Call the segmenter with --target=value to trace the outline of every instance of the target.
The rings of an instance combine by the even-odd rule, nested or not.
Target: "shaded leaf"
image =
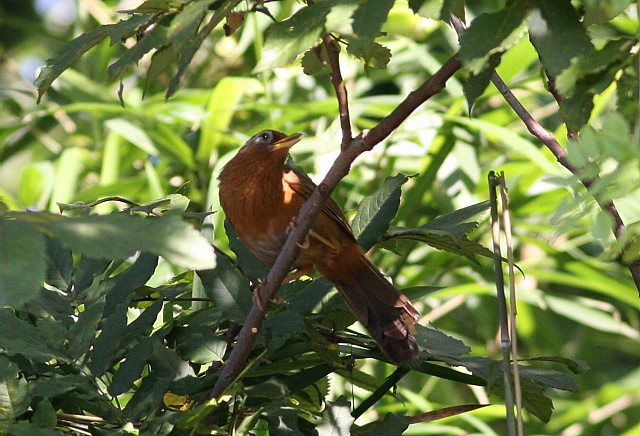
[[[92,31],[81,35],[65,45],[60,55],[54,58],[48,59],[45,66],[41,70],[35,82],[38,92],[37,103],[39,103],[42,97],[49,89],[54,80],[56,79],[79,58],[83,56],[86,52],[106,38],[108,34],[107,26],[100,26]]]
[[[391,57],[391,51],[386,47],[374,41],[373,41],[364,45],[359,45],[349,44],[347,51],[354,56],[362,61],[365,67],[365,72],[368,73],[371,68],[378,69],[386,69]]]
[[[301,9],[290,18],[281,22],[273,24],[268,28],[265,34],[266,41],[263,51],[262,57],[256,66],[253,72],[260,72],[290,64],[299,55],[316,45],[323,32],[326,17],[330,10],[331,2],[318,2]]]
[[[469,111],[471,113],[475,102],[485,91],[488,86],[495,71],[495,69],[500,63],[502,53],[495,53],[489,57],[486,65],[482,69],[482,70],[476,73],[472,73],[464,85],[464,93],[467,100]]]
[[[208,268],[215,266],[215,259],[212,246],[190,225],[177,216],[144,219],[121,213],[109,215],[93,215],[82,218],[66,218],[53,220],[44,226],[66,247],[94,258],[124,259],[139,251],[145,251],[162,256],[171,263],[191,269]]]
[[[482,202],[439,217],[427,224],[417,228],[389,227],[389,231],[384,235],[382,246],[396,239],[416,240],[427,244],[435,248],[461,255],[472,261],[477,263],[476,255],[492,258],[493,255],[490,250],[474,241],[469,240],[467,236],[477,226],[479,222],[468,222],[471,218],[485,211],[489,206],[488,202]]]
[[[350,411],[351,404],[343,395],[334,402],[328,401],[325,409],[322,415],[322,423],[316,427],[319,436],[332,436],[337,434],[342,435],[350,434],[350,428],[354,421]]]
[[[26,412],[30,402],[29,391],[27,382],[24,378],[20,377],[19,369],[17,365],[4,355],[0,355],[0,416],[3,421],[11,421]]]
[[[6,219],[5,215],[0,215],[0,307],[5,306],[19,307],[29,300],[37,296],[44,283],[47,268],[46,259],[46,242],[44,236],[29,224],[16,220]]]
[[[569,0],[531,0],[529,4],[529,15],[528,22],[530,39],[535,48],[546,71],[554,78],[570,65],[571,59],[581,55],[588,55],[593,53],[594,49],[589,37],[576,11]]]
[[[378,190],[361,201],[351,224],[354,234],[357,238],[360,246],[367,250],[373,246],[389,227],[389,225],[397,212],[400,202],[401,186],[408,181],[408,177],[402,174],[395,175],[397,176],[387,178]]]
[[[525,8],[521,0],[509,0],[503,10],[493,13],[486,13],[476,17],[460,38],[460,55],[463,62],[471,72],[476,74],[480,72],[493,54],[504,52],[518,41],[523,34],[524,28]]]
[[[394,0],[361,0],[357,9],[353,15],[352,29],[358,38],[350,44],[358,47],[366,45],[372,42],[378,35],[382,26],[385,22],[390,11],[394,3]]]
[[[389,436],[396,435],[402,435],[408,427],[410,423],[410,418],[406,416],[401,416],[391,413],[387,413],[383,419],[371,423],[362,428],[355,430],[352,434],[360,436],[366,436],[389,435]]]
[[[71,359],[76,359],[89,351],[89,347],[95,338],[98,326],[102,318],[102,315],[105,304],[104,297],[84,307],[86,308],[77,315],[77,320],[69,329],[69,339],[68,352]]]
[[[94,376],[101,376],[112,366],[120,345],[126,334],[128,305],[125,303],[120,303],[115,309],[107,318],[102,321],[100,334],[94,342],[90,354],[90,361],[89,368]]]
[[[201,280],[205,291],[226,318],[238,322],[243,322],[249,312],[253,302],[251,289],[247,280],[236,272],[236,271],[228,258],[218,255],[217,258],[217,265],[215,269],[204,270],[196,271]]]
[[[17,317],[12,309],[3,307],[0,311],[0,336],[2,339],[2,344],[3,354],[11,356],[19,354],[30,360],[37,362],[47,362],[53,359],[59,359],[63,361],[67,360],[48,346],[46,339],[41,336],[35,326]]]
[[[108,389],[109,394],[113,396],[117,396],[129,390],[135,381],[141,377],[142,372],[153,349],[153,339],[146,337],[141,337],[136,345],[127,351],[127,355],[124,361],[121,362],[112,379]]]

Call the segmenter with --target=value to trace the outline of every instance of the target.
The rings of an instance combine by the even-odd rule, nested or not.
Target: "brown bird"
[[[299,133],[289,136],[273,130],[265,130],[253,136],[223,168],[219,177],[219,192],[221,205],[228,219],[245,245],[263,262],[273,265],[302,206],[317,186],[309,178],[285,165],[289,149],[301,139]],[[318,272],[334,284],[358,319],[368,330],[390,360],[399,363],[419,353],[415,336],[415,321],[419,314],[407,297],[397,290],[363,254],[341,209],[333,199],[329,198],[313,223],[294,266],[300,272],[309,272],[315,267]]]

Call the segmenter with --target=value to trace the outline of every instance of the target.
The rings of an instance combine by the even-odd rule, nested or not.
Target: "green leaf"
[[[144,55],[153,49],[161,47],[167,44],[167,28],[161,25],[157,25],[147,32],[130,48],[108,67],[107,71],[111,77],[115,77],[121,75],[125,69],[130,65],[137,64]]]
[[[66,361],[65,357],[57,353],[48,346],[46,339],[42,337],[36,327],[17,317],[12,309],[8,308],[0,309],[0,336],[2,340],[3,353],[10,356],[21,354],[26,358],[38,362],[48,362],[53,359],[59,359],[62,361]]]
[[[38,404],[32,417],[30,421],[43,428],[55,428],[57,423],[57,415],[55,409],[51,403],[48,398],[43,398]]]
[[[108,387],[109,394],[113,396],[117,396],[129,390],[135,381],[141,377],[142,372],[153,349],[153,339],[146,337],[141,337],[135,346],[128,350],[125,360],[121,362],[113,377],[111,383]]]
[[[319,436],[332,436],[337,434],[342,435],[350,434],[350,428],[354,421],[354,419],[350,414],[351,404],[343,395],[334,402],[328,401],[325,409],[322,415],[322,423],[315,428]]]
[[[162,404],[163,397],[167,391],[171,380],[163,377],[158,377],[154,374],[150,374],[142,379],[142,381],[135,393],[127,403],[124,409],[124,413],[130,421],[138,421],[156,411]]]
[[[583,55],[577,56],[572,59],[570,64],[558,76],[556,82],[556,86],[561,95],[570,96],[577,92],[582,92],[587,91],[593,94],[601,92],[610,84],[613,79],[610,69],[616,72],[620,69],[625,66],[630,56],[630,51],[635,43],[634,39],[626,39],[611,40],[600,50],[595,52],[591,51]]]
[[[290,18],[281,22],[273,24],[268,28],[265,34],[266,40],[262,57],[254,69],[254,73],[268,70],[290,64],[299,55],[316,45],[324,30],[325,21],[331,7],[331,2],[318,2],[301,9]]]
[[[193,321],[187,326],[177,330],[175,337],[175,349],[182,359],[199,364],[205,364],[217,361],[222,361],[227,348],[227,342],[223,339],[225,338],[215,334],[211,327],[203,324],[198,324]]]
[[[544,395],[544,389],[536,383],[521,378],[522,401],[523,407],[543,422],[547,423],[550,419],[553,411],[553,404],[551,400]]]
[[[402,185],[408,181],[408,177],[402,174],[395,175],[397,176],[387,178],[378,190],[361,201],[351,224],[352,228],[360,246],[367,250],[373,246],[389,227],[389,225],[397,213],[400,202],[401,190]]]
[[[509,0],[504,9],[494,13],[486,13],[476,17],[460,38],[460,56],[463,62],[472,73],[476,74],[480,72],[493,54],[504,52],[518,41],[524,32],[525,8],[521,0]]]
[[[408,4],[412,11],[416,14],[418,14],[426,18],[437,19],[441,18],[441,11],[443,7],[444,0],[409,0]]]
[[[151,59],[151,63],[147,72],[143,93],[144,98],[150,90],[152,85],[160,76],[169,72],[171,66],[179,57],[179,53],[175,53],[170,46],[163,46],[154,53]]]
[[[178,55],[182,54],[185,47],[189,42],[197,33],[199,27],[203,20],[208,7],[208,1],[191,1],[173,18],[169,27],[167,36],[170,42],[171,49]]]
[[[77,320],[69,329],[69,355],[71,359],[76,359],[84,354],[88,353],[90,345],[93,343],[102,315],[105,304],[103,297],[86,306],[84,310],[77,315]]]
[[[575,378],[568,374],[553,370],[544,368],[530,367],[520,366],[520,377],[524,379],[530,380],[552,388],[574,392],[578,392],[578,386]]]
[[[78,59],[84,55],[87,51],[99,43],[108,36],[108,30],[107,26],[100,26],[92,31],[79,36],[64,46],[61,53],[56,57],[47,60],[45,65],[41,70],[35,82],[38,92],[37,103],[39,103],[42,97],[49,89],[54,80],[57,78]]]
[[[386,47],[374,41],[373,41],[363,45],[348,44],[347,51],[354,56],[362,61],[365,67],[365,72],[368,73],[371,68],[376,69],[386,69],[391,57],[391,51]]]
[[[476,255],[492,258],[491,251],[477,243],[469,240],[467,236],[479,223],[468,221],[488,208],[488,202],[482,202],[439,217],[427,224],[416,228],[390,227],[383,239],[384,243],[397,239],[415,240],[426,243],[435,248],[461,255],[476,263],[477,263]]]
[[[212,246],[190,225],[177,216],[170,215],[162,218],[149,218],[145,219],[121,213],[109,215],[93,215],[83,218],[70,218],[54,219],[44,225],[64,246],[93,258],[125,259],[138,251],[146,251],[163,257],[170,263],[192,269],[211,268],[215,266],[215,258]]]
[[[17,220],[11,220],[0,214],[0,307],[6,305],[16,307],[20,306],[32,298],[36,297],[44,282],[47,268],[46,261],[46,244],[44,236],[28,224]]]
[[[206,270],[196,271],[202,281],[205,291],[215,304],[228,319],[242,323],[245,319],[253,303],[251,290],[248,281],[237,273],[228,258],[219,255],[217,261],[217,267],[213,270]]]
[[[314,75],[319,73],[323,71],[328,68],[329,62],[326,50],[323,45],[318,45],[304,53],[301,62],[304,74],[309,75]]]
[[[366,429],[357,433],[360,436],[394,435],[402,435],[409,425],[410,424],[409,417],[396,415],[392,413],[387,413],[383,419],[369,424]]]
[[[122,118],[117,118],[106,121],[104,125],[142,150],[148,154],[154,156],[158,156],[159,152],[147,134],[143,129],[128,121]]]
[[[589,55],[593,53],[594,49],[589,37],[576,11],[569,0],[531,0],[529,4],[529,16],[528,20],[530,40],[536,49],[543,65],[552,78],[556,77],[570,65],[571,59],[581,55]]]
[[[393,6],[395,0],[360,0],[358,8],[353,15],[353,21],[352,25],[353,31],[356,35],[357,39],[351,43],[357,47],[366,45],[372,42],[378,35],[382,26],[385,22],[390,11]]]
[[[501,57],[502,53],[495,53],[489,57],[486,65],[482,69],[482,70],[476,73],[472,73],[464,85],[464,93],[467,100],[469,111],[471,113],[475,102],[485,91],[489,84],[497,66],[500,64]]]
[[[30,403],[29,391],[27,382],[20,374],[18,366],[7,357],[0,354],[0,420],[7,421],[12,421],[27,411]]]
[[[169,379],[171,382],[169,388],[172,392],[178,395],[183,395],[191,393],[198,389],[202,389],[200,381],[195,375],[194,371],[188,362],[181,360],[173,349],[168,349],[156,336],[153,345],[153,351],[149,358],[149,363],[153,372],[156,377]]]
[[[89,365],[89,368],[94,376],[98,377],[104,374],[112,365],[121,343],[126,334],[128,305],[126,302],[116,306],[115,310],[102,322],[100,334],[93,344],[90,354],[91,361]]]

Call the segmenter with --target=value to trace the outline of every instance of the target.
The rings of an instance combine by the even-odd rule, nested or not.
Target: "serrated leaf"
[[[488,209],[488,202],[482,202],[439,217],[427,224],[417,228],[390,227],[388,231],[383,238],[384,242],[400,239],[418,240],[435,248],[461,255],[474,262],[478,262],[475,256],[478,255],[491,258],[493,256],[490,250],[483,246],[468,239],[467,235],[479,224],[475,222],[469,222],[470,219]]]
[[[114,62],[109,66],[107,70],[110,76],[113,77],[121,75],[126,67],[133,64],[137,64],[144,55],[153,49],[161,47],[167,44],[167,28],[161,25],[157,25],[147,32],[130,48],[124,53]]]
[[[479,73],[493,54],[504,52],[518,41],[524,32],[525,7],[520,0],[510,0],[502,10],[494,13],[486,13],[476,17],[460,38],[460,56],[463,62],[472,73]]]
[[[373,422],[356,432],[358,436],[396,435],[402,435],[408,427],[410,423],[409,417],[396,415],[392,413],[387,413],[383,419]]]
[[[475,102],[485,91],[489,84],[497,66],[500,64],[502,53],[495,53],[489,57],[486,65],[477,73],[472,73],[464,85],[464,93],[467,100],[469,111],[471,113]]]
[[[7,219],[0,215],[0,307],[5,306],[19,307],[29,300],[37,296],[44,283],[47,268],[46,261],[46,242],[44,236],[29,224],[16,220]]]
[[[167,37],[168,37],[171,47],[175,54],[181,54],[184,48],[188,43],[197,33],[198,29],[204,18],[206,12],[209,5],[207,1],[194,1],[186,4],[186,6],[174,17],[169,26]]]
[[[576,85],[579,83],[590,85],[586,90],[583,84],[579,92],[589,91],[593,94],[600,92],[611,83],[612,77],[604,83],[595,88],[594,87],[600,80],[612,75],[607,73],[610,68],[614,68],[616,72],[627,64],[630,54],[630,50],[634,44],[634,40],[628,39],[621,39],[617,40],[610,40],[602,49],[595,52],[590,51],[584,55],[574,57],[564,70],[558,76],[556,82],[556,86],[561,95],[570,96],[576,92]]]
[[[351,44],[358,47],[366,45],[372,42],[378,35],[382,26],[385,22],[390,11],[394,4],[394,0],[360,0],[358,8],[354,13],[353,18],[352,29],[358,38]]]
[[[304,74],[309,75],[314,75],[319,73],[327,68],[329,64],[327,55],[323,45],[319,45],[304,53],[301,63],[303,70]]]
[[[143,97],[147,95],[152,85],[161,74],[166,74],[170,69],[171,65],[179,58],[179,53],[175,53],[170,47],[166,45],[156,50],[151,59],[151,63],[148,70],[143,91]]]
[[[409,0],[408,3],[409,6],[414,13],[426,18],[437,19],[441,18],[441,11],[443,7],[444,0]]]
[[[142,218],[119,213],[110,215],[93,215],[81,218],[66,218],[49,223],[44,226],[66,247],[94,258],[125,259],[138,251],[146,251],[163,257],[170,263],[192,269],[202,269],[215,267],[215,258],[212,246],[190,225],[177,216],[170,215],[162,218]]]
[[[81,35],[65,45],[59,55],[46,61],[46,65],[41,70],[35,82],[38,92],[37,103],[39,103],[42,97],[49,89],[54,80],[56,79],[78,59],[84,55],[87,51],[105,39],[108,35],[108,31],[107,26],[100,26],[92,31]]]
[[[391,51],[386,47],[376,42],[371,42],[365,45],[356,45],[350,44],[347,48],[348,52],[362,61],[365,67],[365,72],[368,73],[370,68],[379,69],[386,69],[391,57]]]
[[[544,389],[534,382],[525,379],[521,379],[522,401],[523,407],[543,422],[546,423],[550,420],[553,409],[553,404],[551,400],[544,395]]]
[[[581,55],[588,55],[593,53],[594,49],[587,32],[580,20],[577,12],[569,0],[531,0],[529,4],[529,15],[528,22],[530,39],[535,48],[546,71],[554,78],[570,65],[571,59]]]
[[[343,395],[334,402],[328,401],[325,409],[322,415],[322,423],[315,428],[319,436],[332,436],[337,434],[342,435],[350,434],[350,428],[355,419],[351,415],[350,409],[352,405]]]
[[[520,366],[520,377],[524,379],[530,380],[555,389],[564,390],[572,392],[577,392],[578,386],[575,378],[568,374],[553,370],[544,368],[528,367]]]
[[[18,366],[7,357],[0,354],[0,421],[13,421],[19,416],[26,412],[30,404],[29,389],[27,382],[20,374]]]
[[[153,15],[136,15],[126,20],[120,21],[114,24],[106,25],[106,29],[111,40],[111,45],[122,42],[138,34],[155,21],[157,20],[157,16]]]
[[[49,238],[47,241],[47,252],[48,258],[47,265],[46,282],[51,285],[63,291],[68,290],[72,284],[71,284],[73,269],[73,259],[71,251],[61,246],[57,240]]]
[[[147,13],[157,13],[166,12],[172,10],[176,10],[184,4],[191,2],[193,0],[147,0],[134,9],[128,10],[123,10],[119,12],[124,13],[131,13],[129,14],[138,13],[142,14]]]
[[[299,55],[316,45],[324,30],[325,21],[331,7],[330,2],[318,2],[301,9],[290,18],[284,21],[273,24],[268,28],[265,34],[266,40],[262,57],[256,66],[253,73],[260,72],[290,64]]]
[[[390,222],[393,220],[400,204],[401,186],[408,181],[408,177],[402,174],[395,175],[397,176],[387,178],[378,190],[361,201],[351,224],[354,234],[357,238],[360,246],[367,250],[373,246],[389,227]]]

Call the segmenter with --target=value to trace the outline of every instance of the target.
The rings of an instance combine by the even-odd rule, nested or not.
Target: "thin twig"
[[[263,323],[269,301],[273,298],[299,252],[300,247],[310,228],[312,222],[326,200],[342,178],[348,174],[351,164],[360,154],[371,149],[385,138],[421,104],[444,88],[446,81],[462,66],[456,54],[451,58],[432,76],[417,89],[409,94],[401,104],[370,131],[364,131],[350,142],[349,147],[343,147],[323,181],[317,187],[301,209],[298,217],[276,261],[270,270],[265,281],[257,290],[257,298],[262,304],[254,303],[251,310],[239,335],[237,342],[214,387],[209,394],[209,398],[219,398],[241,372]]]
[[[323,39],[323,43],[327,52],[328,59],[330,67],[332,84],[335,90],[339,108],[339,114],[342,133],[341,149],[347,147],[353,138],[349,111],[348,96],[347,90],[342,76],[339,61],[339,53],[337,43],[329,33]]]
[[[547,130],[535,119],[531,115],[515,96],[496,72],[494,72],[491,79],[493,83],[524,124],[531,134],[539,139],[552,153],[560,164],[572,173],[588,190],[599,178],[586,178],[582,176],[583,170],[574,166],[569,162],[566,150],[561,146],[552,133]],[[625,225],[613,201],[601,201],[598,196],[594,197],[600,208],[607,211],[614,220],[613,233],[617,240],[621,240],[626,229]],[[640,257],[628,263],[627,265],[640,297]],[[464,25],[460,19],[453,16],[451,22],[459,36],[464,32]],[[559,104],[563,97],[557,91],[554,83],[550,81],[548,89]],[[580,139],[577,132],[569,132],[569,137],[574,140]]]

